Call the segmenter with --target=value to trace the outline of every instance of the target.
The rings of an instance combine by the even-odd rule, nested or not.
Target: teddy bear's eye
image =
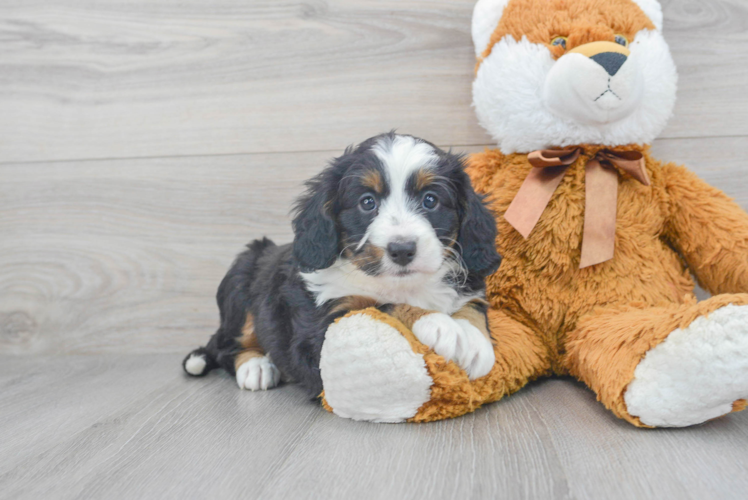
[[[555,46],[559,46],[563,48],[564,49],[566,49],[567,45],[567,37],[559,36],[554,38],[553,38],[551,42],[551,45]]]
[[[627,38],[621,35],[616,35],[615,38],[615,42],[625,47],[627,47],[629,44]]]

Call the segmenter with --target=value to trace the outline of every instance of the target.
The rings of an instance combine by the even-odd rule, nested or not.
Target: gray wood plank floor
[[[286,385],[264,393],[239,391],[229,377],[220,373],[197,381],[179,373],[179,354],[122,355],[108,354],[26,358],[2,356],[0,378],[0,427],[3,437],[0,458],[0,498],[383,498],[574,498],[578,499],[621,498],[743,498],[748,484],[748,412],[685,430],[638,430],[612,416],[597,403],[593,394],[571,380],[547,380],[535,383],[514,396],[459,419],[420,425],[379,425],[342,420],[307,400],[296,386]]]
[[[469,33],[472,0],[307,0],[177,0],[98,2],[91,0],[1,0],[0,5],[0,498],[575,498],[745,498],[748,487],[748,411],[686,430],[639,431],[611,416],[584,387],[568,379],[539,381],[508,399],[457,420],[423,425],[376,425],[352,422],[330,415],[290,385],[265,393],[241,392],[225,373],[190,381],[180,372],[182,355],[205,340],[218,323],[214,292],[232,258],[249,239],[265,235],[283,242],[291,239],[288,210],[302,183],[347,145],[393,127],[469,153],[492,146],[469,105],[474,64]],[[653,148],[658,157],[684,163],[748,208],[744,153],[748,140],[748,4],[743,0],[663,0],[665,31],[681,75],[676,115]]]

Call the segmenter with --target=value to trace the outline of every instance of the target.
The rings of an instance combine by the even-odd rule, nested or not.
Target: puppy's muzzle
[[[415,241],[396,241],[388,243],[387,247],[387,252],[391,260],[396,264],[402,266],[406,266],[415,258],[417,246]]]

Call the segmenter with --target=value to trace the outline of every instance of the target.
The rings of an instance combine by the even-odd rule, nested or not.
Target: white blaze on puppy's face
[[[382,272],[389,275],[403,275],[413,273],[435,273],[442,265],[444,258],[444,248],[431,224],[419,209],[421,201],[413,198],[408,192],[408,181],[416,171],[434,168],[438,160],[436,153],[430,145],[408,136],[383,137],[372,149],[383,165],[390,194],[381,200],[377,215],[368,228],[363,241],[383,249]],[[414,244],[412,248],[413,258],[404,265],[396,263],[393,257],[392,249],[403,245]]]
[[[318,268],[300,274],[319,306],[336,297],[366,296],[381,304],[405,304],[451,314],[471,300],[484,295],[481,278],[495,271],[501,260],[495,248],[496,228],[492,215],[472,189],[461,156],[445,152],[421,139],[389,133],[368,140],[334,161],[333,165],[321,174],[322,181],[313,184],[305,206],[312,215],[322,213],[326,216],[306,224],[295,223],[298,242],[310,234],[315,235],[306,251],[299,243],[299,258],[305,258],[304,252],[315,252],[333,238],[328,234],[313,231],[334,220],[337,235],[336,247],[326,253]],[[335,259],[332,265],[326,264],[330,257]]]
[[[332,266],[301,274],[309,291],[315,294],[315,301],[319,305],[336,298],[357,295],[373,298],[379,303],[408,304],[426,309],[452,313],[483,292],[466,287],[468,268],[460,253],[463,248],[459,242],[462,222],[460,209],[467,204],[465,182],[469,183],[458,156],[447,154],[422,140],[390,133],[383,135],[343,157],[341,162],[347,169],[341,173],[343,181],[337,184],[333,215],[338,220],[342,237],[340,254]],[[484,244],[494,253],[495,234],[487,230]]]

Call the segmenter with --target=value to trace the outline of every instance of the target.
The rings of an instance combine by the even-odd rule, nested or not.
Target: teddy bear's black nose
[[[627,56],[623,54],[615,52],[603,52],[590,57],[594,61],[604,68],[610,76],[614,76],[618,72],[621,67],[627,60]]]

